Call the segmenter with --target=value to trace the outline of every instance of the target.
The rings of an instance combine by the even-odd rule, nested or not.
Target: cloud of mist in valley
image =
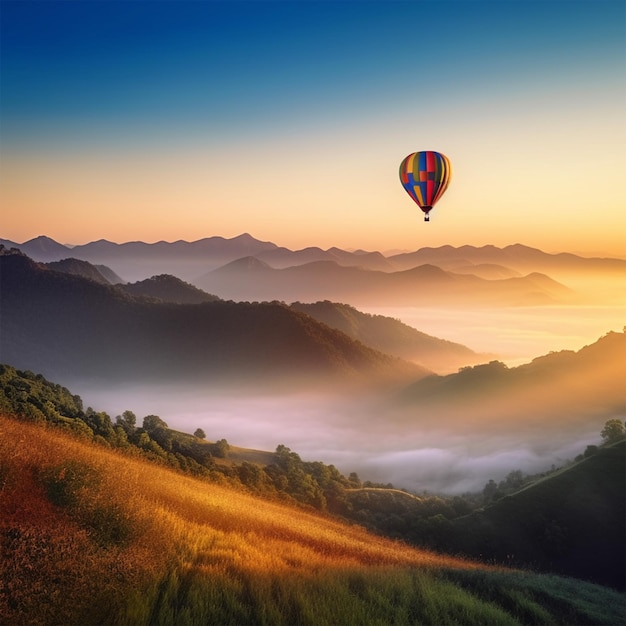
[[[534,386],[533,397],[526,397],[524,388],[513,387],[491,396],[470,396],[448,404],[445,411],[438,405],[392,411],[379,395],[362,393],[345,395],[317,392],[251,394],[235,388],[219,391],[198,385],[124,385],[100,387],[79,382],[63,382],[89,406],[107,412],[113,418],[129,408],[137,415],[139,425],[145,415],[158,414],[172,428],[191,433],[202,427],[210,441],[226,438],[233,446],[271,451],[283,443],[306,460],[335,464],[344,475],[356,471],[363,480],[387,483],[419,493],[425,491],[450,494],[481,490],[489,479],[502,480],[513,469],[529,473],[543,472],[583,453],[587,445],[599,443],[601,429],[607,418],[603,368],[594,367],[556,393],[549,379]],[[624,306],[570,306],[522,307],[514,309],[382,307],[365,311],[394,317],[424,332],[467,345],[475,351],[496,353],[510,368],[552,351],[581,349],[611,330],[620,331],[624,325]],[[583,397],[588,406],[597,405],[597,418],[576,413],[576,398]]]
[[[136,386],[99,388],[76,384],[71,388],[82,397],[85,405],[107,412],[113,418],[129,408],[136,414],[140,425],[145,415],[157,414],[172,428],[191,433],[202,427],[210,441],[226,438],[233,446],[272,451],[281,443],[299,454],[303,460],[333,464],[343,473],[357,472],[362,480],[385,483],[413,491],[450,494],[481,491],[488,479],[501,480],[511,471],[519,469],[527,473],[543,472],[581,453],[588,444],[597,443],[603,420],[548,435],[535,427],[525,428],[519,423],[511,423],[509,428],[502,425],[491,434],[485,427],[477,429],[469,422],[465,429],[459,420],[448,423],[444,417],[420,424],[409,424],[388,412],[372,397],[362,396],[358,398],[318,393],[302,393],[287,395],[226,395],[191,386]]]

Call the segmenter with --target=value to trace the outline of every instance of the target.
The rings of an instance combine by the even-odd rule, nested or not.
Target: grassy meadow
[[[506,569],[407,547],[318,513],[246,494],[226,485],[201,480],[45,426],[0,417],[0,623],[13,625],[124,624],[184,625],[189,624],[447,624],[624,624],[625,594],[577,580]]]

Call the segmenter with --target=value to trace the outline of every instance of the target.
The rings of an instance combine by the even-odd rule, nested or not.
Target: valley
[[[27,257],[5,253],[3,334],[0,338],[0,351],[7,363],[48,375],[75,389],[88,404],[118,415],[130,406],[142,414],[160,414],[172,427],[193,432],[198,426],[245,447],[270,450],[281,442],[311,458],[320,458],[378,482],[390,482],[411,490],[456,493],[478,489],[490,479],[517,468],[526,472],[543,471],[577,455],[581,443],[595,439],[603,422],[624,410],[620,379],[625,376],[616,349],[596,359],[576,356],[582,348],[599,342],[608,329],[622,330],[624,308],[610,300],[588,305],[479,306],[470,292],[463,297],[463,306],[401,306],[359,307],[339,301],[307,299],[293,302],[228,302],[172,274],[115,285],[115,274],[85,261],[33,264]],[[71,250],[132,274],[149,261],[167,270],[209,262],[217,266],[240,254],[256,253],[256,267],[271,261],[286,271],[291,263],[324,263],[369,264],[392,274],[413,263],[434,260],[450,270],[477,268],[483,282],[499,285],[528,271],[580,271],[585,275],[612,277],[616,296],[622,275],[622,261],[547,254],[521,246],[429,249],[387,257],[371,253],[313,249],[294,252],[244,235],[233,239],[209,238],[198,242],[113,244],[101,241]],[[44,237],[21,246],[43,260],[63,256],[69,249]],[[491,362],[503,364],[476,369],[471,395],[455,384],[458,370]],[[541,371],[532,359],[565,349],[572,353],[570,360],[546,359]],[[423,389],[443,388],[439,396],[420,397],[415,382],[427,377]],[[618,347],[624,335],[615,331],[609,334]],[[580,360],[569,375],[563,365]],[[536,377],[521,374],[534,369],[542,372]],[[505,261],[512,271],[495,270]],[[349,264],[344,270],[365,271]],[[518,381],[503,388],[504,380]]]

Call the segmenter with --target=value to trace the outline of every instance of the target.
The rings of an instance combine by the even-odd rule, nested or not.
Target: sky
[[[526,244],[552,252],[566,251],[626,258],[626,5],[623,0],[586,0],[268,1],[0,1],[0,237],[20,243],[42,234],[64,243],[79,244],[103,238],[117,242],[194,240],[216,235],[230,238],[244,233],[294,249],[312,246],[389,251],[444,245]],[[398,166],[407,153],[437,149],[452,162],[452,182],[427,222],[399,183]]]

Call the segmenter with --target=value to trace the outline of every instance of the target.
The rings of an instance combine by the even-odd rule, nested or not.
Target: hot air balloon
[[[407,192],[425,214],[424,220],[429,222],[429,212],[446,190],[451,179],[451,168],[449,159],[441,153],[433,151],[422,151],[410,154],[402,161],[399,169],[400,181]]]

